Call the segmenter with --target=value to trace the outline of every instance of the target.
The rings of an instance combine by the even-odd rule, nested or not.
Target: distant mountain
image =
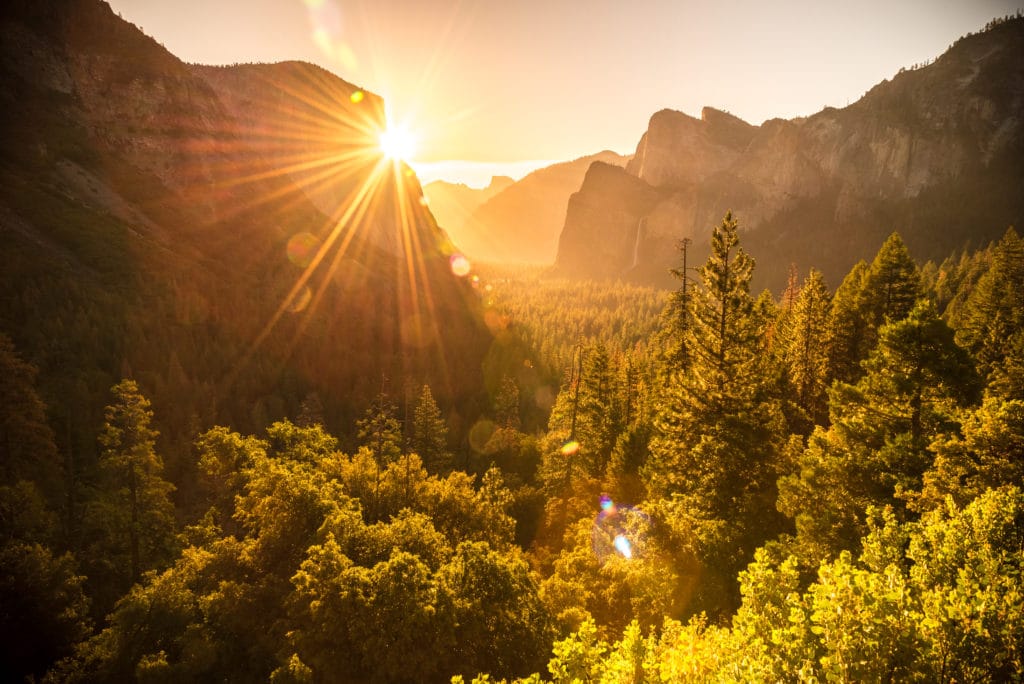
[[[0,10],[0,234],[0,329],[10,335],[21,354],[40,368],[40,384],[65,454],[92,454],[109,388],[121,376],[132,375],[151,398],[165,439],[186,440],[171,446],[186,454],[195,429],[218,422],[249,432],[283,416],[296,416],[303,398],[316,393],[328,426],[343,434],[382,387],[399,403],[428,382],[455,427],[474,416],[483,388],[481,363],[492,342],[470,284],[450,273],[448,240],[426,209],[415,174],[382,158],[375,143],[384,122],[381,99],[315,66],[299,63],[210,67],[188,66],[97,0],[10,0]]]
[[[588,167],[595,162],[599,162],[623,166],[629,159],[608,150],[596,154],[557,164],[534,171],[485,201],[463,223],[441,224],[447,231],[455,245],[471,258],[489,262],[512,262],[550,264],[554,261],[559,235],[563,224],[569,196],[579,188]]]
[[[439,226],[449,231],[451,227],[461,227],[479,206],[515,182],[512,178],[504,176],[494,176],[488,186],[481,189],[473,188],[461,183],[456,184],[441,180],[434,181],[425,185],[423,191],[429,202],[429,207]]]
[[[570,202],[559,242],[557,265],[560,272],[588,277],[623,277],[669,284],[668,269],[678,263],[677,242],[686,237],[694,242],[690,262],[696,264],[706,251],[710,229],[731,208],[739,220],[746,249],[757,259],[760,284],[780,289],[792,262],[804,273],[811,265],[823,270],[832,287],[857,260],[871,256],[889,233],[898,230],[917,259],[939,259],[967,245],[978,246],[1001,235],[1010,224],[1022,225],[1024,210],[1024,18],[996,22],[985,32],[962,38],[933,64],[902,72],[874,87],[859,101],[843,109],[828,108],[810,117],[791,120],[774,119],[755,127],[725,112],[705,107],[699,120],[670,109],[654,114],[631,162],[623,171],[594,164]]]

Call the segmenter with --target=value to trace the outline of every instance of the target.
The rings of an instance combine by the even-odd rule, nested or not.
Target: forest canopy
[[[426,384],[401,412],[383,388],[345,434],[330,434],[314,396],[295,415],[247,435],[218,424],[170,437],[192,445],[167,468],[160,426],[143,382],[127,376],[109,390],[93,456],[60,449],[31,364],[0,334],[0,606],[0,673],[6,681],[273,681],[277,682],[530,681],[1008,681],[1024,672],[1024,363],[1024,243],[1013,229],[985,249],[918,266],[896,233],[832,290],[817,271],[793,275],[781,296],[750,291],[754,260],[744,250],[737,220],[728,213],[713,232],[710,257],[701,265],[676,269],[678,287],[667,295],[625,284],[583,288],[529,274],[498,273],[477,290],[500,319],[491,327],[525,348],[526,371],[488,376],[483,416],[469,427],[452,423]]]

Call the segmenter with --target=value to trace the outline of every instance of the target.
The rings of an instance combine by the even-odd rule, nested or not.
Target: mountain
[[[791,263],[804,272],[811,266],[821,269],[833,287],[857,260],[871,256],[889,233],[898,230],[917,259],[941,259],[955,250],[988,243],[1024,217],[1024,18],[994,22],[986,31],[962,38],[933,63],[902,72],[873,88],[857,102],[843,109],[827,108],[813,116],[790,120],[772,119],[757,127],[725,112],[705,107],[699,119],[669,109],[655,113],[627,168],[619,171],[594,164],[568,206],[555,264],[564,273],[588,277],[624,277],[670,285],[667,269],[678,264],[677,244],[685,237],[694,243],[689,263],[698,263],[706,252],[709,233],[729,208],[739,219],[745,247],[757,260],[760,285],[781,289]]]
[[[557,164],[534,171],[484,202],[462,224],[441,225],[446,229],[455,245],[471,258],[487,262],[516,262],[550,264],[554,261],[560,229],[564,221],[568,197],[578,189],[589,166],[596,162],[623,166],[628,158],[609,151],[604,152]]]
[[[346,435],[371,398],[383,389],[400,404],[428,382],[455,428],[473,417],[483,393],[482,363],[493,343],[470,283],[450,272],[450,245],[427,209],[413,171],[381,158],[375,142],[385,123],[381,98],[308,63],[214,67],[188,66],[98,0],[12,0],[0,10],[0,290],[0,328],[36,367],[63,454],[95,455],[95,436],[110,386],[124,375],[134,377],[152,400],[165,442],[161,448],[187,456],[195,429],[217,423],[253,431],[282,416],[296,416],[304,399],[316,398],[328,427]]]
[[[453,226],[461,227],[479,206],[515,182],[512,178],[504,176],[494,176],[488,186],[482,189],[472,188],[464,184],[439,180],[426,184],[423,189],[424,195],[428,198],[430,210],[442,228],[449,229]]]

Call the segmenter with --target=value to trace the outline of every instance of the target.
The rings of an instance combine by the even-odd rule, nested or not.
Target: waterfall
[[[635,239],[631,269],[635,269],[638,264],[639,256],[639,251],[642,229],[647,217],[641,217],[638,222]]]

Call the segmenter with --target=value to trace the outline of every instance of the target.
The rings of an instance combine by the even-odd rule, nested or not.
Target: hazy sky
[[[828,105],[842,107],[903,67],[939,56],[959,35],[980,30],[989,19],[1017,11],[1022,0],[868,0],[833,2],[826,0],[678,0],[110,0],[111,7],[186,61],[212,64],[300,59],[318,63],[345,79],[385,96],[391,119],[404,120],[420,135],[419,161],[464,160],[491,169],[494,162],[571,159],[604,149],[632,154],[652,112],[669,107],[697,116],[704,104],[727,110],[755,124],[769,118],[809,115]]]

